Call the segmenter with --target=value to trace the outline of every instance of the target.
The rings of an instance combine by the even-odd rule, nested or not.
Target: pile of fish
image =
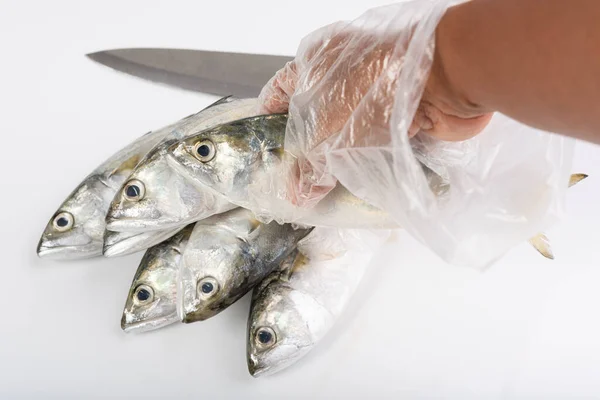
[[[311,350],[326,334],[343,311],[371,260],[396,226],[386,213],[364,202],[339,185],[316,206],[305,211],[294,223],[265,222],[246,208],[249,190],[261,182],[261,176],[281,166],[287,115],[256,115],[257,100],[226,97],[199,112],[162,129],[148,133],[119,151],[96,169],[69,195],[49,221],[38,245],[39,257],[61,260],[78,259],[100,256],[113,257],[146,250],[133,279],[121,320],[124,332],[146,332],[178,322],[190,323],[214,317],[253,289],[247,332],[247,356],[249,372],[254,376],[277,372],[292,364]],[[424,167],[432,191],[442,196],[450,189],[439,176]],[[529,240],[545,257],[553,258],[547,238],[541,234]],[[571,184],[578,182],[586,175],[572,175]]]

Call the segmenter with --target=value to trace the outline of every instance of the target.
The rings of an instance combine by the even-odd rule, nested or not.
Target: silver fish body
[[[106,230],[104,236],[103,255],[106,257],[111,257],[124,256],[145,250],[162,242],[173,236],[184,227],[177,227],[159,231],[133,232],[115,232]]]
[[[183,321],[188,323],[207,319],[217,314],[238,300],[278,266],[283,259],[294,249],[298,241],[308,233],[308,229],[294,229],[290,224],[280,225],[275,222],[263,224],[256,220],[252,212],[240,208],[198,222],[190,238],[189,243],[183,255],[180,273],[179,311]]]
[[[248,324],[247,339],[247,361],[250,374],[255,377],[272,374],[285,369],[307,354],[328,332],[342,313],[356,289],[373,256],[389,236],[389,231],[339,230],[318,227],[298,244],[298,252],[285,260],[280,269],[273,272],[259,285],[254,289]]]
[[[128,181],[123,184],[114,198],[106,218],[108,230],[123,232],[145,232],[151,230],[164,230],[184,226],[189,223],[229,210],[235,207],[219,193],[206,187],[200,187],[191,183],[170,167],[166,160],[166,151],[174,143],[183,138],[219,124],[253,115],[256,104],[256,99],[240,100],[228,98],[221,100],[198,113],[180,121],[165,139],[151,150],[130,175]]]
[[[168,159],[171,166],[199,186],[207,186],[217,191],[239,206],[252,209],[259,217],[265,216],[265,220],[269,219],[271,212],[270,208],[277,207],[280,214],[290,215],[290,219],[278,218],[279,222],[292,222],[305,225],[363,228],[368,227],[379,228],[398,227],[388,214],[358,198],[339,185],[314,207],[303,209],[296,207],[284,200],[277,204],[270,204],[264,209],[256,208],[257,204],[248,203],[252,193],[269,193],[278,190],[270,186],[270,176],[283,166],[285,129],[287,121],[287,115],[269,115],[253,117],[228,123],[206,130],[179,142],[169,148]],[[208,156],[203,156],[200,151],[206,152]],[[274,193],[273,199],[277,199],[277,193]]]
[[[37,252],[40,257],[58,259],[78,259],[98,256],[102,254],[104,232],[106,227],[105,216],[112,199],[140,159],[155,145],[167,135],[169,129],[165,128],[160,130],[151,132],[141,137],[122,149],[95,169],[67,198],[58,209],[48,223],[42,235],[38,245]]]
[[[190,224],[170,239],[148,249],[141,261],[135,275],[128,294],[121,321],[121,327],[126,332],[144,332],[160,328],[179,321],[177,310],[177,284],[181,257],[194,226]]]

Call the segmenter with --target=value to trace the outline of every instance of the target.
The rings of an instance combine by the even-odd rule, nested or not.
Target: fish
[[[210,128],[173,144],[168,150],[168,163],[182,175],[199,186],[210,187],[238,206],[252,209],[261,220],[268,221],[271,216],[271,209],[276,207],[281,214],[288,214],[278,222],[291,222],[309,226],[327,226],[351,228],[392,228],[398,226],[389,214],[355,196],[339,184],[313,208],[299,208],[284,200],[280,202],[266,205],[264,209],[256,208],[257,204],[250,204],[249,199],[254,190],[263,193],[273,191],[270,180],[266,177],[282,167],[283,149],[287,119],[286,114],[271,114],[251,117]],[[272,200],[277,201],[275,195]]]
[[[228,123],[208,129],[172,145],[168,150],[168,163],[182,175],[199,186],[207,186],[215,190],[237,205],[252,209],[260,220],[268,220],[272,216],[270,210],[255,208],[259,205],[248,202],[253,190],[263,193],[274,192],[273,187],[261,187],[260,184],[271,185],[269,179],[263,176],[272,174],[274,170],[281,167],[287,115],[283,114],[272,114],[252,117]],[[276,206],[280,214],[286,216],[278,222],[291,222],[308,226],[323,226],[343,228],[400,228],[389,214],[355,196],[338,183],[331,192],[313,207],[301,209],[290,204],[284,200],[267,205],[271,207]],[[447,181],[423,164],[422,167],[430,188],[437,197],[442,198],[451,190]],[[535,249],[547,258],[553,258],[548,239],[544,234],[538,234],[529,240]],[[586,178],[586,174],[574,174],[571,178],[570,186]],[[277,194],[272,197],[277,201]]]
[[[142,259],[136,272],[129,290],[121,321],[121,328],[126,332],[144,332],[160,328],[179,321],[179,316],[177,310],[177,297],[178,277],[182,253],[187,245],[194,227],[192,223],[183,229],[173,237],[147,250]]]
[[[296,229],[290,224],[281,225],[274,221],[268,224],[260,223],[249,210],[239,208],[197,222],[183,255],[180,270],[180,286],[178,298],[179,313],[183,322],[188,323],[205,320],[218,314],[243,296],[278,266],[283,259],[295,248],[298,241],[308,234],[311,229]]]
[[[170,229],[158,231],[136,232],[115,232],[106,230],[104,236],[103,255],[106,257],[112,257],[123,256],[143,251],[168,239],[184,228],[182,226]]]
[[[253,115],[256,107],[256,99],[236,99],[229,97],[220,100],[198,113],[189,117],[177,125],[167,137],[153,148],[136,167],[114,197],[106,216],[107,230],[119,232],[147,232],[153,230],[162,230],[185,226],[189,223],[235,208],[226,198],[210,188],[194,185],[171,168],[165,158],[166,150],[181,139],[220,124]]]
[[[389,237],[390,231],[349,230],[318,227],[298,243],[297,251],[284,260],[280,267],[263,280],[253,291],[247,329],[247,365],[250,374],[254,377],[274,374],[292,365],[310,352],[331,329],[342,314],[351,299],[374,256]]]
[[[61,260],[89,258],[102,255],[106,213],[115,194],[143,156],[169,133],[170,126],[159,130],[148,133],[123,148],[100,165],[81,182],[63,202],[48,222],[37,246],[37,253],[40,257]]]

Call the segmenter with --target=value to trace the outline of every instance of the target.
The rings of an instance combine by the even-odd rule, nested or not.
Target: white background
[[[122,306],[141,254],[122,258],[63,263],[37,259],[34,248],[46,222],[70,190],[100,162],[140,134],[170,123],[211,103],[212,97],[175,91],[119,75],[82,57],[85,53],[113,47],[156,46],[293,54],[302,35],[333,20],[353,18],[381,1],[191,1],[187,2],[163,1],[0,1],[0,108],[2,135],[0,218],[1,276],[0,397],[103,397],[288,398],[375,397],[467,399],[600,397],[600,269],[597,234],[599,224],[600,148],[579,144],[574,172],[588,172],[591,178],[568,192],[569,218],[549,232],[558,260],[548,262],[523,243],[485,273],[447,266],[404,233],[377,258],[344,319],[324,342],[296,366],[274,377],[254,379],[247,374],[245,362],[245,335],[248,297],[208,322],[173,327],[143,335],[127,335],[119,329]]]

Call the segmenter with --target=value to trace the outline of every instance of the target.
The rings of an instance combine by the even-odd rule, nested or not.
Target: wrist
[[[425,90],[429,98],[435,98],[439,104],[434,104],[444,113],[462,118],[471,118],[489,112],[481,102],[477,101],[474,93],[471,89],[470,73],[468,67],[470,61],[462,59],[461,45],[465,42],[460,38],[465,35],[463,18],[468,11],[468,2],[448,9],[438,25],[435,35],[435,50],[429,79]]]

